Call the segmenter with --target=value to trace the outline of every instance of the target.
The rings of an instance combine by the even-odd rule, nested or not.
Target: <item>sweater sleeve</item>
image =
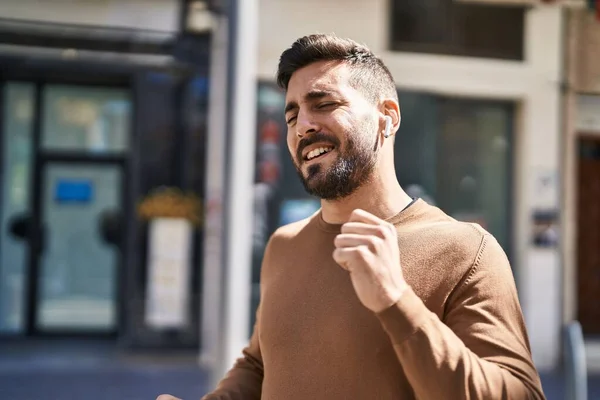
[[[259,329],[260,305],[256,314],[256,321],[250,341],[247,347],[243,350],[242,355],[236,362],[232,368],[219,383],[214,391],[202,397],[202,400],[259,400],[261,396],[263,376],[263,366],[259,342]]]
[[[545,399],[539,377],[532,360],[529,343],[513,277],[506,255],[494,238],[487,234],[483,238],[476,258],[470,270],[448,299],[443,320],[428,310],[422,300],[409,287],[398,303],[378,314],[379,319],[391,339],[397,356],[418,399],[439,399],[443,398],[464,399]]]

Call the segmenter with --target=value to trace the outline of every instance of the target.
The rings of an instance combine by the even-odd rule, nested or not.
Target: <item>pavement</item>
[[[23,400],[153,400],[160,394],[169,393],[183,399],[199,399],[207,390],[207,372],[198,366],[196,351],[176,354],[130,354],[118,351],[112,343],[96,342],[63,343],[50,341],[45,343],[29,342],[0,343],[0,399]]]
[[[566,387],[564,375],[562,371],[556,371],[552,372],[545,372],[540,374],[541,376],[543,389],[546,396],[547,400],[573,400],[566,393]],[[596,374],[588,374],[588,400],[600,400],[600,375]]]
[[[91,342],[29,341],[0,342],[0,399],[24,400],[154,400],[160,394],[169,393],[185,400],[198,399],[208,391],[207,382],[207,371],[198,366],[197,353],[193,351],[158,354],[120,352],[111,342]],[[566,400],[564,376],[561,371],[542,373],[543,388],[548,400]],[[588,381],[588,400],[600,399],[600,375],[590,375]]]

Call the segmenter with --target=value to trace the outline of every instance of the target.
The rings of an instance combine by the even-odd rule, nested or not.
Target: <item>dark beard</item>
[[[345,148],[341,154],[339,144],[335,149],[339,154],[332,164],[326,171],[321,164],[312,165],[308,168],[306,178],[303,174],[300,168],[296,165],[296,169],[306,191],[310,194],[325,200],[338,200],[346,197],[350,195],[369,180],[373,172],[375,165],[375,153],[369,144],[355,141],[352,137],[357,137],[356,132],[352,135],[348,135]],[[299,153],[307,145],[299,146]],[[311,142],[316,142],[319,140],[311,140]]]

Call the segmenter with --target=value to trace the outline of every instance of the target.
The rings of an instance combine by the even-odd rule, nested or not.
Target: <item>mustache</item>
[[[329,135],[322,132],[311,133],[307,138],[301,139],[298,145],[296,157],[299,162],[303,161],[302,155],[303,151],[306,147],[316,143],[327,143],[331,144],[335,147],[339,147],[340,142],[335,136]]]

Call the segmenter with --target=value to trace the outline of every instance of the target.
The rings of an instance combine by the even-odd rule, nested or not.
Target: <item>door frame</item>
[[[132,86],[119,79],[99,80],[72,80],[66,77],[62,79],[29,79],[18,76],[13,79],[9,76],[1,80],[1,86],[5,88],[5,82],[18,82],[34,84],[32,142],[31,146],[32,152],[31,169],[29,185],[30,189],[29,203],[31,230],[29,238],[26,242],[27,249],[23,295],[24,313],[24,330],[15,338],[36,336],[41,337],[92,337],[111,338],[116,337],[121,329],[124,329],[126,306],[124,302],[126,279],[124,267],[127,254],[126,244],[129,239],[129,223],[132,211],[127,202],[127,191],[131,177],[131,155],[136,153],[130,148],[128,152],[108,154],[98,154],[81,151],[55,151],[43,150],[41,146],[41,138],[43,126],[43,96],[46,86],[53,85],[118,88],[130,90],[133,104],[135,100]],[[122,170],[120,201],[123,221],[121,240],[117,263],[116,288],[116,306],[117,322],[114,331],[103,332],[79,330],[75,331],[58,331],[46,332],[36,328],[38,294],[39,263],[41,214],[43,182],[42,169],[44,165],[51,162],[82,164],[100,164],[119,165]],[[128,136],[129,142],[133,144],[136,120],[132,114]]]
[[[575,137],[574,143],[575,147],[575,169],[574,180],[575,200],[576,198],[574,215],[575,221],[575,227],[574,231],[576,239],[579,233],[579,215],[580,211],[578,206],[578,202],[580,194],[579,179],[580,172],[579,167],[581,157],[580,150],[583,142],[595,142],[600,144],[600,135],[583,131],[578,131]],[[579,277],[580,271],[579,258],[580,254],[579,249],[579,240],[575,239],[574,254],[575,261],[574,266],[575,278],[572,283],[575,295],[575,302],[574,319],[578,319],[580,305],[579,286]],[[599,334],[594,334],[584,333],[584,336],[587,341],[591,340],[597,343],[600,338]]]
[[[32,181],[32,193],[30,206],[31,212],[31,233],[29,237],[29,249],[27,283],[26,320],[25,325],[26,335],[44,337],[48,336],[71,337],[115,337],[123,320],[124,277],[124,271],[125,243],[127,235],[127,224],[123,223],[119,247],[121,251],[117,252],[115,283],[115,301],[116,323],[114,329],[106,331],[88,330],[74,330],[66,329],[46,331],[39,328],[35,325],[39,315],[40,288],[42,245],[41,241],[43,234],[43,196],[47,183],[44,178],[44,167],[50,164],[97,165],[119,166],[121,173],[121,181],[119,187],[119,207],[122,213],[123,222],[127,220],[125,214],[127,197],[126,192],[128,181],[127,166],[125,156],[102,155],[88,154],[81,152],[45,152],[37,148],[35,157]]]
[[[43,128],[44,102],[44,93],[47,86],[52,85],[122,88],[129,89],[132,93],[132,88],[121,84],[100,82],[72,82],[60,80],[35,81],[35,96],[33,112],[32,151],[33,156],[31,169],[29,209],[31,213],[31,222],[26,265],[27,271],[25,280],[26,290],[24,290],[25,317],[24,336],[54,337],[116,337],[124,319],[124,305],[122,300],[125,292],[124,260],[126,256],[126,249],[125,245],[128,233],[129,209],[127,205],[127,189],[130,178],[128,163],[128,153],[98,154],[79,150],[69,151],[44,150],[41,145]],[[55,162],[81,164],[98,164],[119,165],[122,171],[122,179],[120,187],[120,203],[123,221],[123,232],[116,264],[117,271],[116,278],[116,325],[114,330],[105,332],[79,330],[75,331],[65,330],[55,330],[48,332],[38,329],[36,325],[38,311],[41,246],[42,200],[44,185],[43,168],[46,164]],[[132,114],[128,136],[128,141],[132,143],[135,119]]]

